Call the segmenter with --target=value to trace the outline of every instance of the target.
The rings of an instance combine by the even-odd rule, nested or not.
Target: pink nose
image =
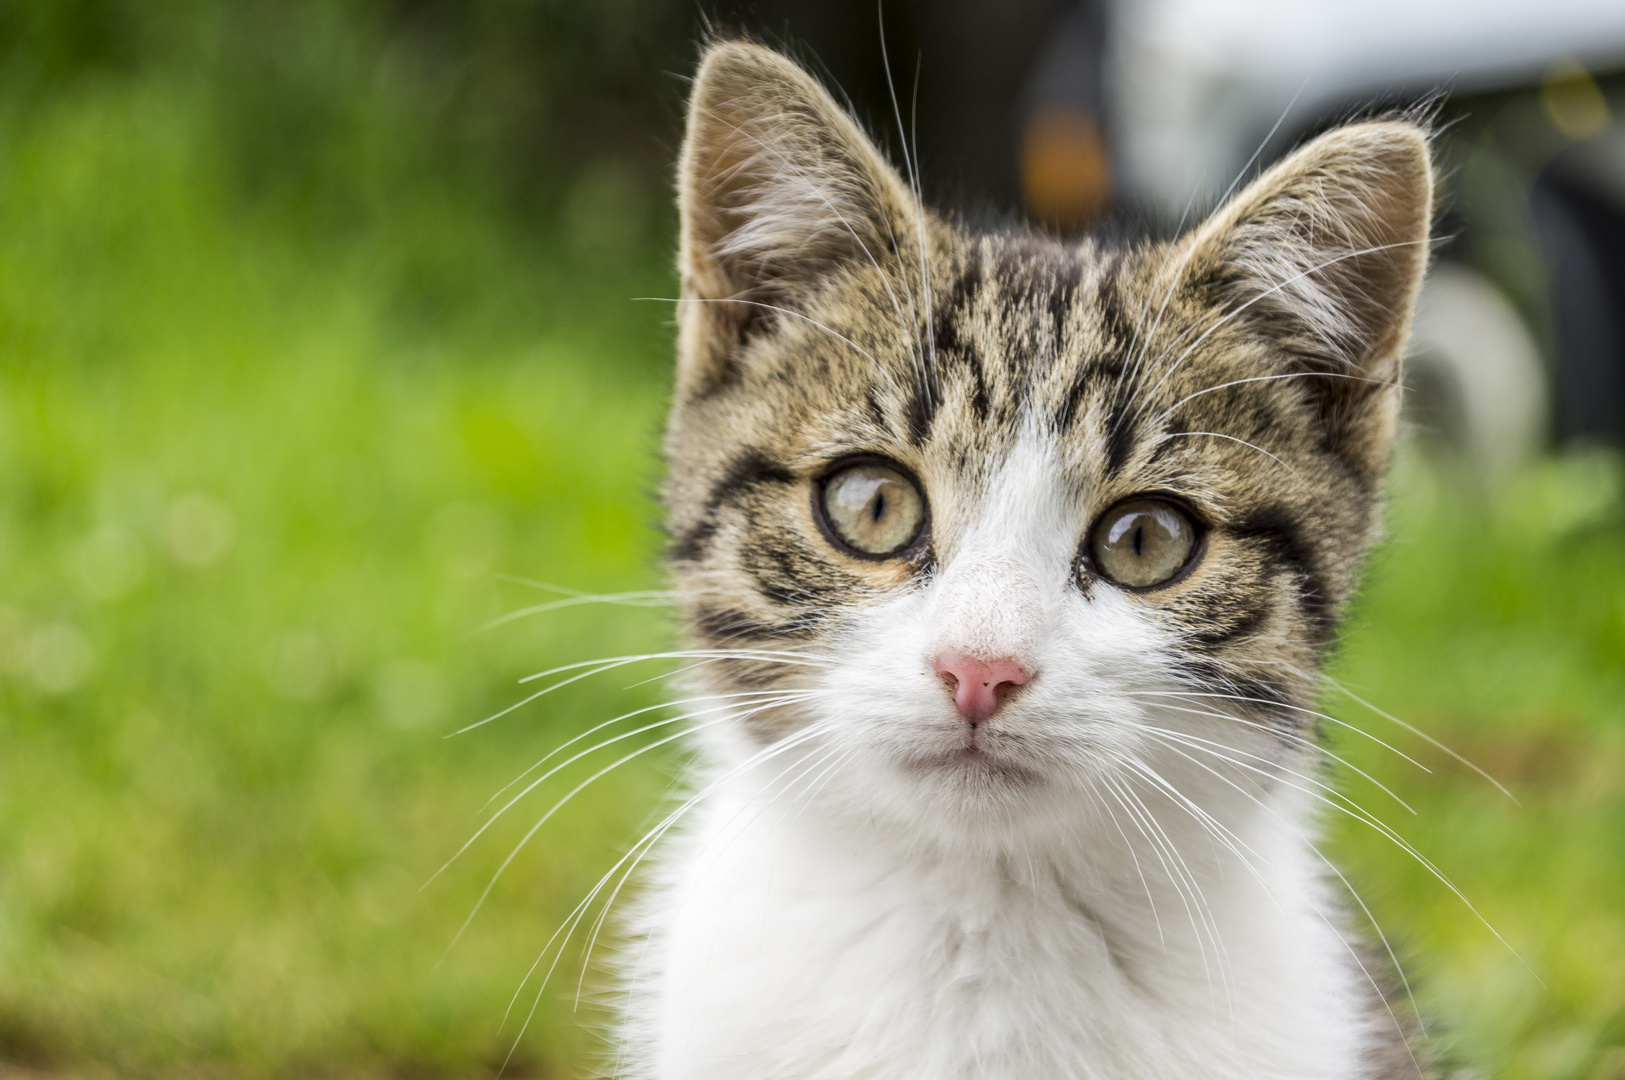
[[[935,671],[941,675],[953,694],[957,710],[973,725],[988,719],[997,710],[1010,689],[1027,683],[1032,676],[1018,663],[1011,659],[981,660],[950,650],[938,656],[935,663]]]

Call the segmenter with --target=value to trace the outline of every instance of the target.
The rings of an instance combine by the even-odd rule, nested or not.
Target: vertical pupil
[[[874,523],[878,524],[883,517],[886,511],[886,499],[883,492],[877,492],[871,501],[871,518]]]
[[[1137,557],[1143,557],[1145,544],[1145,531],[1143,525],[1137,525],[1133,534],[1133,549]]]

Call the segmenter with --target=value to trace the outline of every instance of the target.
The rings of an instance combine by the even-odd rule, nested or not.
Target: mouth
[[[926,774],[956,774],[967,779],[996,778],[1004,780],[1025,783],[1036,783],[1039,778],[1034,772],[1002,755],[973,742],[943,753],[922,755],[912,763],[915,771]]]

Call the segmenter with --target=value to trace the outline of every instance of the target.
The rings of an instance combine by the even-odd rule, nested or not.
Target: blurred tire
[[[1427,449],[1491,490],[1542,449],[1546,442],[1549,410],[1547,380],[1537,347],[1520,316],[1503,294],[1481,274],[1457,263],[1443,262],[1431,271],[1419,301],[1408,364],[1407,414]]]
[[[1555,342],[1558,431],[1562,439],[1625,444],[1625,127],[1616,126],[1599,136],[1573,145],[1546,169],[1535,185],[1530,204],[1546,263]]]

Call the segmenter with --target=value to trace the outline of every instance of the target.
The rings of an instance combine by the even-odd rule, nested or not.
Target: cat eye
[[[1172,501],[1156,498],[1138,497],[1116,504],[1098,520],[1088,539],[1089,560],[1097,573],[1116,584],[1135,589],[1144,589],[1168,583],[1193,562],[1200,537],[1198,528],[1191,515]]]
[[[821,525],[836,545],[864,558],[885,558],[896,556],[912,546],[922,533],[926,518],[926,502],[918,484],[897,465],[875,459],[861,459],[837,468],[823,479],[815,491],[815,509]]]

